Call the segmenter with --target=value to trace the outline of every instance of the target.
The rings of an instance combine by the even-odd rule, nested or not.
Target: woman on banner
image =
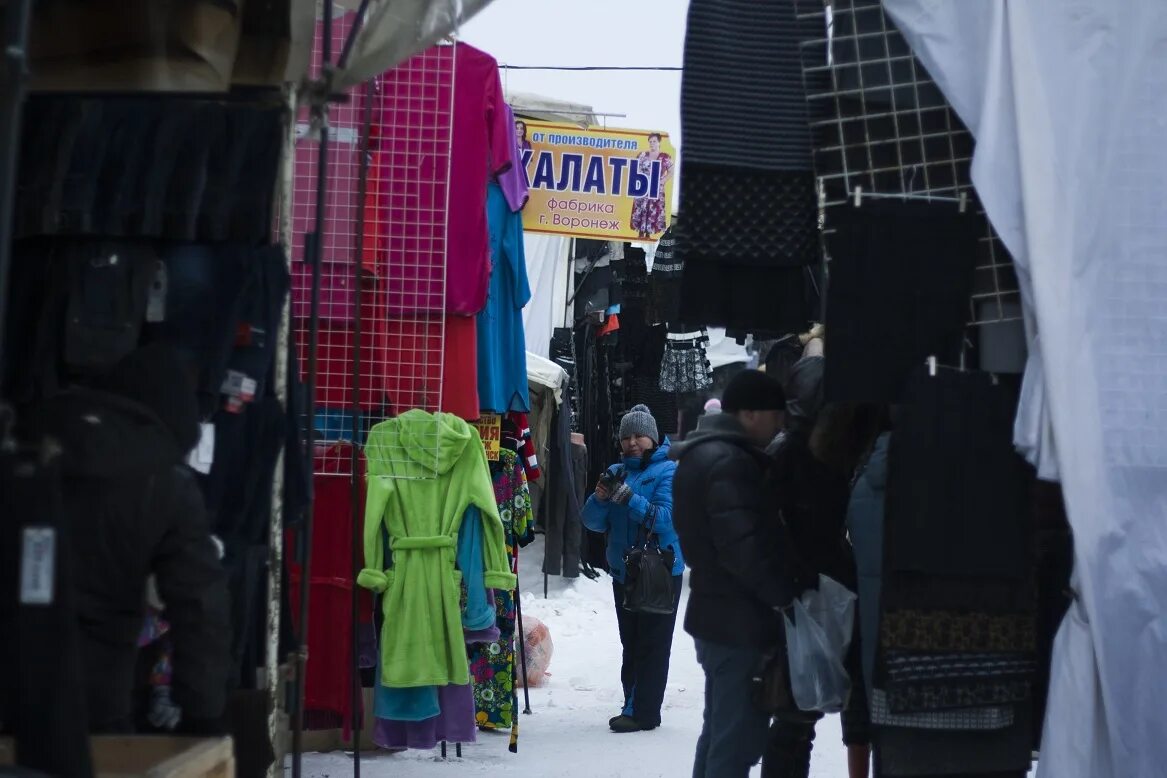
[[[666,186],[671,177],[674,163],[670,155],[661,151],[662,135],[658,133],[653,133],[648,136],[649,150],[642,152],[638,157],[637,163],[640,174],[650,178],[654,164],[659,164],[660,172],[658,189],[654,196],[650,194],[634,201],[631,218],[631,227],[638,232],[640,239],[649,240],[665,231],[666,227]]]
[[[528,137],[528,128],[524,120],[515,119],[515,128],[518,145],[520,151],[527,151],[532,149],[532,145]]]

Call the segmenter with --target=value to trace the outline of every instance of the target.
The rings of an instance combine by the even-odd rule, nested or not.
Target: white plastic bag
[[[850,679],[843,663],[852,639],[857,595],[832,579],[820,574],[818,590],[808,590],[791,604],[794,618],[784,615],[791,688],[796,705],[802,710],[835,713],[842,711],[850,691]]]
[[[548,669],[550,665],[554,648],[549,629],[543,622],[536,618],[529,616],[525,619],[526,676],[524,680],[520,666],[517,678],[519,688],[524,686],[535,687],[542,686],[549,675]],[[520,661],[517,656],[516,662]]]

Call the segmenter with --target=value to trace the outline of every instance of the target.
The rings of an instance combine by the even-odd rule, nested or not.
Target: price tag
[[[27,605],[52,605],[54,598],[54,587],[56,556],[56,531],[50,527],[27,527],[23,530],[20,575],[20,603]]]
[[[501,441],[502,417],[497,414],[483,414],[479,420],[472,423],[478,431],[482,440],[488,461],[499,461],[500,457]]]
[[[215,443],[215,428],[213,424],[203,422],[200,426],[201,433],[199,442],[189,455],[188,463],[191,468],[204,475],[209,475],[213,467]]]
[[[168,291],[168,279],[166,265],[160,261],[155,266],[154,275],[148,293],[146,315],[146,322],[151,323],[157,323],[164,322],[166,318],[166,303]]]

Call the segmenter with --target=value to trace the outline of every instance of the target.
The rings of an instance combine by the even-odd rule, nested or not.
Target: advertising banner
[[[488,461],[499,461],[501,446],[501,427],[502,417],[497,414],[482,414],[480,419],[471,423],[478,431],[486,452]]]
[[[574,125],[519,120],[515,123],[530,188],[530,199],[522,214],[525,231],[607,240],[646,241],[658,239],[670,222],[674,175],[678,155],[664,132],[618,129],[582,129]]]

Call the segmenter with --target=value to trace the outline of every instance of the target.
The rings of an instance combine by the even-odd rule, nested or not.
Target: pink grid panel
[[[354,262],[360,262],[363,292],[360,393],[363,428],[408,409],[442,410],[442,381],[446,360],[467,358],[459,349],[474,346],[473,320],[458,320],[448,329],[444,313],[448,193],[453,123],[454,47],[437,45],[377,78],[373,98],[365,201],[361,203],[359,189],[361,135],[364,128],[365,86],[354,87],[345,103],[334,105],[330,114],[330,162],[322,252],[320,320],[316,401],[318,456],[341,450],[334,442],[351,438],[352,347],[355,337],[352,292]],[[302,137],[297,144],[294,195],[294,257],[302,259],[315,214],[317,141]],[[293,314],[302,369],[307,363],[311,267],[297,262],[294,278]],[[351,14],[334,21],[333,52],[339,52],[352,21]],[[323,461],[323,472],[347,474],[348,462]],[[364,240],[357,235],[358,215],[364,214]],[[447,344],[447,331],[455,335]]]

